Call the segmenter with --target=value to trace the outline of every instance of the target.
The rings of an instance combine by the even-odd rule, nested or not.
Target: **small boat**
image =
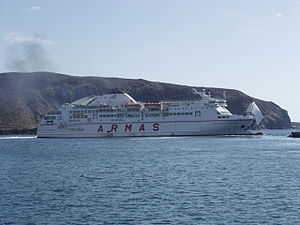
[[[300,132],[291,132],[291,134],[287,136],[289,137],[296,138],[300,138]]]

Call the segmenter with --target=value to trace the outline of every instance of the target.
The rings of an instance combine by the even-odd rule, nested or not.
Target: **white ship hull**
[[[125,93],[105,94],[106,95],[86,97],[78,100],[70,104],[63,105],[58,111],[48,113],[42,120],[38,129],[37,136],[41,138],[84,138],[119,137],[148,137],[171,136],[231,135],[238,135],[249,134],[248,130],[252,128],[256,121],[254,116],[250,115],[233,115],[226,107],[227,105],[225,100],[216,99],[202,92],[193,91],[201,98],[197,100],[191,100],[168,102],[162,101],[158,103],[143,103],[135,101],[132,97]]]
[[[41,125],[38,129],[37,136],[41,138],[45,137],[54,138],[90,138],[113,137],[150,137],[173,136],[196,136],[219,135],[237,135],[250,134],[247,130],[253,123],[254,121],[250,119],[243,119],[241,120],[225,120],[221,121],[215,120],[209,121],[168,121],[158,122],[154,121],[144,122],[146,121],[138,122],[127,122],[105,123],[82,124],[66,125]]]

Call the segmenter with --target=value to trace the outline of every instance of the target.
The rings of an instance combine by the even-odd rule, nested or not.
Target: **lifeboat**
[[[142,106],[140,104],[134,103],[129,103],[125,104],[125,107],[128,108],[139,108]]]
[[[161,107],[161,103],[145,103],[144,106],[147,107],[152,107],[150,108],[154,107],[152,108],[156,107],[155,108]]]

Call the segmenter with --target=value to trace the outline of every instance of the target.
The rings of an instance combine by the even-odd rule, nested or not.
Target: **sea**
[[[289,130],[266,130],[264,135],[258,136],[175,137],[143,138],[57,139],[39,139],[34,136],[0,136],[0,224],[121,224],[286,224],[300,224],[300,138],[288,138]]]

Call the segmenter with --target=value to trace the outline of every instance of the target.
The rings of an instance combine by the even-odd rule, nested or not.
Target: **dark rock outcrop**
[[[36,72],[32,73],[0,73],[0,130],[29,129],[36,128],[43,115],[50,111],[56,110],[61,105],[67,102],[71,102],[85,96],[105,94],[113,89],[124,90],[136,99],[140,101],[153,102],[164,100],[194,99],[198,97],[191,93],[191,86],[178,85],[166,83],[152,82],[140,79],[126,79],[114,78],[92,77],[82,77],[46,72]],[[281,128],[291,128],[291,123],[287,111],[282,109],[276,104],[253,98],[239,91],[230,89],[210,88],[205,88],[211,92],[212,97],[223,97],[223,92],[226,91],[226,98],[228,102],[229,108],[233,113],[243,114],[248,104],[254,100],[261,109],[265,116],[261,127],[270,129]]]

